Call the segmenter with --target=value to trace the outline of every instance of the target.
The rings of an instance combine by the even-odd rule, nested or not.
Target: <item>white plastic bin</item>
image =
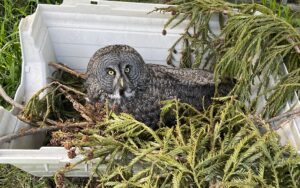
[[[170,15],[164,15],[156,12],[147,14],[156,7],[160,7],[165,5],[102,1],[92,1],[98,4],[91,4],[91,1],[83,0],[65,0],[62,5],[39,5],[35,13],[23,19],[20,24],[20,35],[23,59],[21,83],[16,93],[15,100],[20,103],[26,103],[35,92],[47,84],[47,79],[54,70],[47,64],[52,61],[64,63],[74,69],[84,72],[90,58],[96,50],[107,45],[114,44],[127,44],[135,48],[142,56],[147,63],[165,64],[169,49],[180,35],[184,28],[184,24],[173,29],[167,31],[167,35],[163,36],[162,31],[163,27]],[[67,157],[67,151],[62,147],[41,147],[43,143],[44,134],[39,134],[18,139],[0,146],[0,163],[7,163],[12,164],[22,169],[27,172],[37,176],[52,176],[56,171],[67,163],[76,161],[81,158],[78,156],[72,160]],[[0,107],[0,136],[19,131],[30,126],[21,122],[14,116],[17,112],[14,109],[11,113]],[[289,126],[286,126],[278,131],[282,138],[283,144],[289,140],[300,151],[300,118],[292,121]],[[89,176],[89,171],[92,167],[92,164],[83,164],[78,166],[72,171],[67,173],[66,176]],[[220,30],[217,18],[212,18],[210,25],[213,31],[217,32]],[[180,45],[176,51],[180,52]],[[180,59],[177,55],[175,59]]]
[[[158,4],[130,3],[124,2],[94,1],[78,0],[65,0],[62,5],[39,5],[35,13],[22,19],[19,27],[23,59],[21,83],[16,93],[15,100],[20,103],[26,103],[35,92],[47,84],[47,78],[52,75],[53,69],[47,65],[50,61],[61,62],[76,70],[84,72],[90,58],[96,50],[107,45],[116,44],[127,44],[135,48],[143,57],[146,63],[165,64],[169,49],[183,31],[183,26],[168,31],[166,36],[162,36],[162,29],[169,16],[154,12],[155,13],[147,14],[156,7],[160,7],[165,6]],[[62,147],[41,147],[45,136],[44,134],[40,134],[17,139],[0,146],[0,163],[7,163],[12,164],[36,176],[52,176],[59,168],[64,166],[66,163],[78,160],[80,156],[72,160],[67,157],[66,150]],[[13,114],[17,114],[16,109],[11,113],[2,108],[0,110],[0,136],[19,131],[30,126],[18,120]],[[65,175],[69,176],[89,176],[89,170],[93,164],[84,164],[78,166],[75,170]]]

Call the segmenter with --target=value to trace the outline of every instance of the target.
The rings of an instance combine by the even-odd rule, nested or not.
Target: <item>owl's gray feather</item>
[[[157,126],[160,115],[161,101],[169,99],[177,98],[181,101],[193,105],[199,110],[211,104],[215,91],[215,84],[212,73],[204,70],[194,69],[183,69],[151,64],[145,64],[141,56],[136,50],[129,46],[125,45],[112,45],[99,49],[91,58],[87,68],[87,78],[86,85],[90,101],[103,101],[107,99],[109,102],[109,106],[117,112],[125,112],[133,115],[138,120],[143,122],[154,129]],[[230,85],[221,83],[220,82],[218,92],[224,95],[230,90]],[[110,75],[113,71],[115,75]]]

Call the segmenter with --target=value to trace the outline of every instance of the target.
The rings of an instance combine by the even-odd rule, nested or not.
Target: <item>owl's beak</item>
[[[118,81],[119,83],[119,92],[120,96],[123,96],[125,91],[124,82],[123,78],[122,77],[118,79],[120,80]]]
[[[123,87],[124,89],[124,82],[123,78],[120,78],[119,82],[122,89]]]
[[[118,81],[117,82],[117,87],[116,85],[115,92],[117,93],[120,98],[128,98],[133,96],[134,94],[134,92],[127,86],[129,86],[128,83],[127,79],[123,77],[119,77]]]

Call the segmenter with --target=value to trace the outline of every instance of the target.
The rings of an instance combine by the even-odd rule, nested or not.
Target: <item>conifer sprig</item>
[[[298,32],[288,21],[288,19],[282,18],[276,9],[272,10],[260,4],[236,4],[230,3],[220,0],[200,1],[196,0],[176,0],[171,2],[174,6],[158,9],[158,11],[167,12],[171,12],[172,16],[165,25],[165,29],[175,27],[180,24],[185,24],[185,29],[182,35],[173,47],[171,47],[168,61],[171,62],[175,47],[182,48],[181,67],[204,68],[214,71],[216,80],[226,77],[234,78],[237,82],[231,94],[239,97],[241,101],[250,104],[250,109],[255,110],[256,104],[261,103],[261,96],[265,96],[266,104],[264,109],[258,112],[268,116],[273,116],[277,114],[287,101],[294,97],[294,92],[299,92],[300,44],[300,36]],[[215,24],[210,21],[219,22],[219,27]]]

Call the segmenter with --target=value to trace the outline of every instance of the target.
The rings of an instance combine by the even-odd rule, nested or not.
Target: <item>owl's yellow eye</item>
[[[125,73],[129,73],[130,72],[130,68],[128,67],[126,67],[124,71]]]
[[[107,74],[108,73],[110,75],[115,75],[115,71],[111,70],[108,70]]]

